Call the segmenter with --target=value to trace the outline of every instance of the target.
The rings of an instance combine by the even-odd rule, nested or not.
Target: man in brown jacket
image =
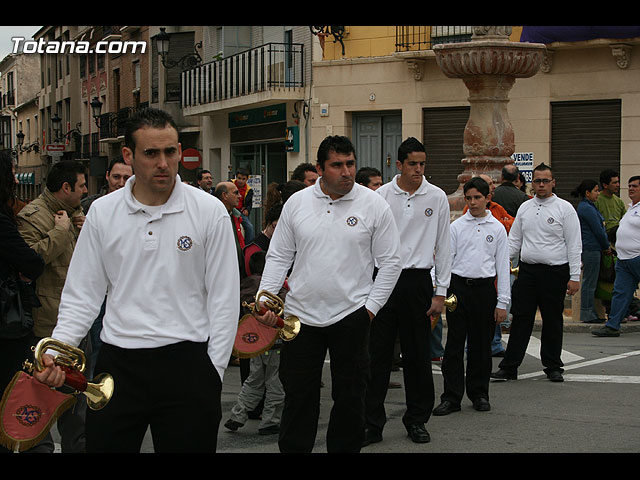
[[[58,310],[61,295],[76,242],[85,217],[80,203],[83,195],[87,192],[84,166],[76,161],[62,161],[53,165],[48,175],[45,190],[40,196],[25,206],[18,215],[18,230],[28,245],[45,259],[45,268],[43,274],[36,280],[36,293],[41,303],[41,307],[33,309],[34,330],[34,345],[41,338],[50,336],[57,322]],[[58,429],[61,435],[62,451],[78,453],[84,451],[84,412],[86,408],[86,402],[78,402],[76,407],[65,412],[58,421]],[[42,441],[53,451],[53,441],[49,437]]]

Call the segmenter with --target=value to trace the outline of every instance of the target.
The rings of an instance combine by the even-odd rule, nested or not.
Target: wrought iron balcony
[[[396,52],[412,51],[419,50],[428,50],[437,44],[463,42],[470,41],[473,31],[471,26],[396,26]]]
[[[223,59],[204,64],[181,73],[182,95],[181,102],[183,108],[214,103],[270,90],[287,89],[293,90],[304,86],[304,52],[302,44],[269,43]]]

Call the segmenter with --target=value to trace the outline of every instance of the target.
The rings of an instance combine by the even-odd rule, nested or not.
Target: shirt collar
[[[322,177],[318,177],[317,181],[315,183],[312,187],[306,187],[308,188],[312,188],[315,196],[319,198],[327,198],[333,201],[353,200],[357,194],[357,188],[367,188],[360,185],[354,182],[352,189],[348,193],[337,199],[333,200],[329,195],[322,191],[321,185],[320,185]]]
[[[163,214],[173,213],[183,211],[185,203],[184,198],[184,190],[185,186],[182,182],[180,176],[176,174],[176,181],[172,193],[165,204],[161,205],[160,216]],[[135,174],[127,180],[127,182],[123,188],[125,203],[131,214],[144,210],[139,201],[138,203],[135,199],[132,192],[133,185],[135,184]]]
[[[488,214],[483,217],[479,218],[474,217],[469,210],[464,214],[462,218],[463,218],[467,221],[474,222],[478,224],[488,223],[492,223],[496,221],[495,216],[494,218],[491,212],[489,209],[485,210]]]
[[[423,175],[421,184],[419,187],[412,195],[423,195],[427,193],[429,183]],[[406,194],[409,193],[399,187],[397,181],[400,176],[399,174],[396,174],[392,180],[392,186],[394,193],[398,195],[401,194]]]
[[[548,206],[555,202],[555,201],[557,197],[556,195],[552,193],[550,197],[543,199],[538,198],[537,195],[533,197],[534,200],[537,206]]]

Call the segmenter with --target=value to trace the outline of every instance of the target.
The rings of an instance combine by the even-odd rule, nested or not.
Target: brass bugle
[[[513,267],[513,263],[511,261],[510,264],[510,274],[515,276],[516,277],[518,276],[519,272],[519,266],[515,267]]]
[[[444,305],[447,309],[448,311],[453,312],[457,307],[457,298],[455,294],[451,294],[448,298],[444,300]]]
[[[242,305],[247,308],[253,313],[259,314],[259,302],[261,298],[266,297],[266,300],[263,301],[264,305],[270,310],[274,312],[280,321],[278,323],[279,335],[283,341],[288,341],[292,340],[296,337],[300,330],[300,322],[298,317],[292,315],[284,317],[284,303],[280,297],[265,290],[261,290],[256,295],[253,305],[243,301]]]
[[[55,359],[56,364],[63,368],[67,377],[65,385],[76,389],[76,393],[84,393],[88,406],[93,410],[98,410],[106,406],[113,394],[114,382],[110,374],[106,373],[98,374],[92,382],[87,381],[84,375],[86,367],[86,356],[82,350],[50,337],[46,337],[40,340],[33,349],[34,353],[35,366],[27,360],[23,365],[27,370],[33,371],[34,367],[38,370],[44,370],[43,356],[49,349],[59,352]]]

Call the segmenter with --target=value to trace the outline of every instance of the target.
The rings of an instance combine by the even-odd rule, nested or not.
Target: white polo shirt
[[[279,291],[291,266],[293,270],[288,280],[290,290],[286,295],[285,314],[298,316],[302,324],[323,327],[333,324],[363,306],[375,314],[384,306],[394,287],[401,271],[398,232],[389,207],[381,197],[366,187],[355,184],[350,192],[337,200],[333,200],[321,190],[321,177],[314,185],[297,192],[288,199],[283,209],[268,250],[260,288],[274,293]],[[372,278],[375,260],[379,269],[374,283]]]
[[[140,203],[131,195],[136,176],[132,176],[122,188],[93,202],[79,236],[61,298],[57,325],[51,336],[72,345],[78,345],[97,317],[106,293],[107,301],[101,336],[103,342],[123,348],[154,348],[183,341],[208,342],[208,354],[222,379],[232,349],[239,317],[239,269],[233,231],[227,211],[218,199],[196,188],[183,184],[178,175],[172,193],[164,206],[148,208]]]
[[[447,197],[444,191],[423,178],[421,186],[411,195],[397,185],[398,174],[392,180],[378,188],[375,192],[383,197],[390,206],[400,234],[401,254],[403,269],[429,269],[435,267],[435,295],[445,295],[450,282],[451,268],[450,225],[450,209]]]
[[[505,227],[486,209],[487,216],[476,218],[468,211],[462,216],[455,220],[451,225],[452,273],[465,278],[489,278],[497,276],[497,308],[506,309],[510,301],[510,268],[509,261],[508,240]]]
[[[537,196],[524,202],[519,209],[509,233],[509,253],[511,260],[519,257],[521,261],[531,264],[561,265],[568,263],[570,270],[570,281],[580,281],[581,257],[582,245],[580,225],[576,210],[570,203],[552,194],[552,196],[541,200]]]
[[[635,204],[630,205],[627,211],[620,221],[616,236],[616,250],[618,259],[627,260],[640,256],[640,201]]]

